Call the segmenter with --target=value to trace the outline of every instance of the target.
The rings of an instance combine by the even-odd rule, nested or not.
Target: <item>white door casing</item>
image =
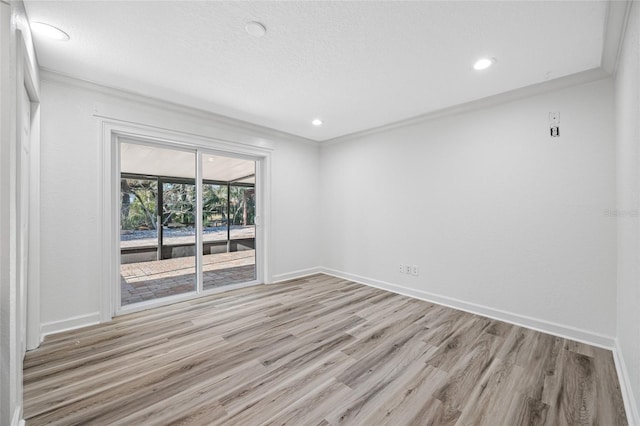
[[[127,313],[146,308],[147,306],[133,307],[125,310],[119,309],[119,285],[120,281],[119,260],[119,209],[120,199],[119,190],[120,186],[119,147],[121,139],[142,143],[155,144],[193,149],[199,156],[204,153],[251,159],[256,162],[256,229],[257,276],[254,283],[271,283],[270,253],[268,249],[270,228],[270,168],[272,147],[267,145],[254,146],[166,129],[95,115],[101,121],[102,135],[102,168],[100,233],[102,237],[102,279],[100,301],[100,322],[109,321],[116,314]],[[157,305],[178,301],[169,299]]]
[[[19,234],[17,239],[18,245],[18,268],[17,273],[19,309],[20,310],[19,319],[20,324],[19,343],[22,357],[26,353],[27,317],[27,296],[29,277],[29,247],[30,189],[30,150],[31,128],[31,104],[27,90],[24,86],[21,93],[22,100],[20,113],[22,118],[21,123],[20,136],[17,149],[17,173],[18,177],[17,188],[17,202],[18,212],[17,217]]]

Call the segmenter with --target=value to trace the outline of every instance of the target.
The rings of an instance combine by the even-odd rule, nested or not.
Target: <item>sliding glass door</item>
[[[255,173],[255,161],[205,153],[199,151],[128,141],[120,143],[120,268],[119,309],[186,297],[256,280],[255,223],[256,210]]]
[[[255,162],[212,155],[204,155],[202,166],[203,183],[202,187],[203,201],[203,282],[205,290],[256,279],[255,226],[256,205],[255,201]]]

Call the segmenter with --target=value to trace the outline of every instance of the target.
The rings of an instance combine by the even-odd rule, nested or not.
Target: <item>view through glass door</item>
[[[122,141],[120,150],[120,308],[142,303],[150,304],[157,300],[204,292],[226,286],[254,281],[256,277],[255,226],[256,205],[255,182],[255,161],[200,153],[195,150],[186,150]],[[202,178],[198,183],[196,178],[199,164]],[[202,281],[198,282],[198,268],[202,269]],[[198,245],[202,247],[200,259]],[[201,207],[202,217],[197,217]]]
[[[255,226],[256,206],[255,181],[255,162],[246,160],[212,155],[203,155],[202,167],[203,245],[203,282],[204,290],[226,285],[256,280]]]

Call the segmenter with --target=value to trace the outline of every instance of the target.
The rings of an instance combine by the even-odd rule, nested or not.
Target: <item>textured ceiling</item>
[[[85,1],[24,1],[30,21],[43,21],[60,27],[72,37],[67,43],[34,37],[40,66],[68,75],[221,114],[315,140],[324,140],[398,121],[462,103],[601,66],[607,3],[598,1],[406,2],[321,2]],[[246,21],[258,20],[268,28],[264,38],[254,38],[244,31]],[[499,61],[489,70],[479,72],[472,70],[473,61],[482,56],[493,56]],[[309,124],[317,116],[326,123],[320,128]]]

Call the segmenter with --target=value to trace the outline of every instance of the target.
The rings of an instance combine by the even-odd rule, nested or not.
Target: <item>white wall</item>
[[[10,264],[10,234],[11,224],[9,203],[2,202],[0,206],[0,423],[5,424],[11,421],[12,410],[10,398],[11,393],[10,382],[11,337],[12,307],[11,293],[15,285],[15,280],[11,280],[9,272]],[[15,118],[11,121],[13,106],[12,101],[15,102],[15,89],[11,86],[10,73],[10,52],[11,34],[10,29],[11,9],[8,4],[0,2],[0,199],[8,200],[10,191],[10,171],[11,141],[15,139],[12,135]]]
[[[318,194],[320,179],[319,148],[294,142],[284,142],[279,143],[279,151],[272,159],[272,182],[273,186],[272,203],[274,207],[271,221],[274,244],[272,252],[274,273],[273,278],[275,282],[314,272],[319,265],[320,251],[318,241],[320,237],[320,200]]]
[[[10,206],[8,202],[1,202],[0,207],[0,424],[9,424],[14,410],[11,363],[12,355],[11,339],[12,327],[15,322],[15,299],[11,295],[15,290],[15,279],[10,278],[10,258],[11,254],[10,233],[12,223],[10,216]],[[11,148],[11,144],[15,142],[15,115],[14,111],[15,99],[15,86],[11,80],[10,49],[12,37],[11,30],[11,9],[8,4],[0,3],[0,199],[8,201],[11,188]]]
[[[255,126],[222,119],[204,113],[80,82],[43,72],[41,89],[42,133],[41,171],[42,243],[42,321],[46,331],[50,332],[95,321],[99,310],[101,252],[99,223],[101,154],[99,120],[95,114],[197,135],[256,144],[273,141],[271,189],[272,240],[271,245],[271,274],[274,278],[317,266],[318,250],[313,242],[317,240],[318,199],[312,188],[317,188],[319,173],[319,147],[315,144],[302,142],[298,139],[261,130]]]
[[[632,393],[635,397],[636,417],[640,401],[640,231],[639,223],[640,207],[640,36],[640,8],[638,4],[633,4],[615,80],[616,108],[617,159],[618,258],[617,336],[620,356],[623,360]],[[640,422],[640,418],[636,418],[636,422]]]
[[[616,220],[604,214],[615,207],[615,154],[612,80],[607,79],[356,138],[325,146],[321,151],[323,264],[328,272],[547,330],[609,345],[615,332],[616,277]],[[560,139],[549,138],[548,112],[561,112]],[[420,275],[415,277],[398,273],[400,263],[419,265]]]
[[[37,65],[30,34],[23,6],[19,1],[8,3],[0,0],[0,236],[0,425],[16,425],[22,416],[22,350],[18,343],[25,336],[21,336],[22,303],[19,299],[16,271],[18,265],[16,221],[16,172],[17,118],[16,113],[17,87],[23,85],[22,77],[23,61],[18,64],[18,43],[22,43],[17,31],[21,31],[28,58],[33,67],[25,72],[29,72],[37,78]]]

